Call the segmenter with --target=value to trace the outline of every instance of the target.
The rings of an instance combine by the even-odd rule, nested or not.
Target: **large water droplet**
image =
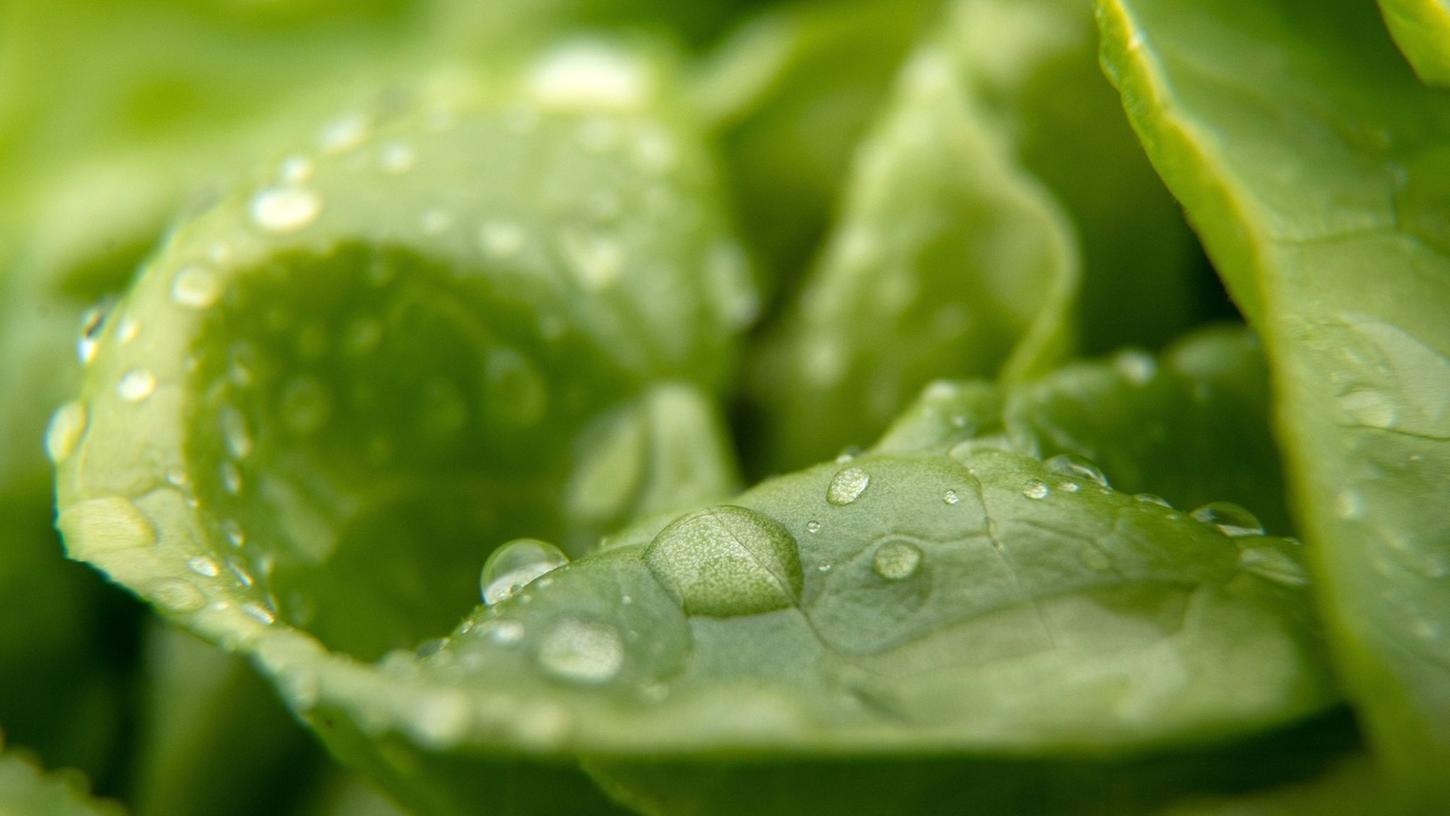
[[[716,616],[755,614],[795,605],[804,582],[795,538],[779,522],[753,510],[729,504],[689,513],[664,528],[645,550],[645,561],[655,576],[681,600],[687,613]]]
[[[1049,495],[1050,490],[1047,484],[1039,480],[1030,480],[1024,487],[1022,492],[1025,497],[1032,499],[1044,499]]]
[[[1285,586],[1298,587],[1307,585],[1310,581],[1308,573],[1300,562],[1282,549],[1285,541],[1277,539],[1264,539],[1267,543],[1260,545],[1250,545],[1247,541],[1239,553],[1238,563],[1246,570],[1266,579]]]
[[[78,402],[70,402],[57,409],[51,417],[45,436],[45,445],[47,453],[52,462],[59,464],[71,456],[84,432],[87,422],[86,408]]]
[[[250,213],[253,223],[263,230],[276,233],[288,233],[297,231],[310,225],[322,211],[322,200],[318,194],[306,188],[288,186],[271,188],[261,191],[251,200]]]
[[[211,268],[197,264],[189,264],[178,271],[173,280],[172,291],[173,300],[180,305],[196,309],[204,309],[214,304],[220,296],[223,288],[221,277]]]
[[[1190,515],[1193,519],[1202,523],[1212,525],[1225,535],[1232,537],[1257,536],[1262,535],[1264,531],[1263,526],[1253,514],[1244,508],[1231,502],[1219,501],[1206,504],[1192,511]]]
[[[1101,470],[1093,463],[1087,459],[1070,454],[1059,454],[1046,460],[1044,464],[1049,471],[1061,475],[1087,479],[1103,487],[1109,487],[1108,480]]]
[[[870,481],[870,475],[860,467],[848,467],[835,474],[827,489],[826,499],[830,504],[840,506],[848,505],[854,502],[862,495],[869,485]]]
[[[483,601],[488,605],[495,605],[510,597],[532,581],[568,563],[568,557],[554,545],[537,539],[521,538],[509,542],[496,549],[487,560],[482,571],[480,584]]]
[[[122,376],[117,385],[117,392],[122,399],[129,402],[139,402],[144,400],[153,393],[157,385],[156,377],[147,369],[132,369]]]
[[[872,563],[873,571],[883,579],[894,582],[905,580],[916,574],[923,559],[923,553],[916,544],[902,539],[890,539],[883,542],[876,548]]]
[[[570,619],[564,619],[556,624],[540,643],[537,657],[542,669],[558,678],[579,683],[594,684],[606,682],[617,676],[624,662],[624,645],[618,631],[607,623]]]

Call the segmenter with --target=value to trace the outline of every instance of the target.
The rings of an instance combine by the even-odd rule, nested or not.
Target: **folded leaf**
[[[1361,5],[1223,0],[1189,5],[1154,0],[1112,0],[1100,4],[1104,61],[1150,156],[1188,212],[1231,290],[1263,339],[1275,388],[1278,433],[1289,467],[1299,527],[1306,535],[1337,657],[1379,750],[1401,780],[1447,796],[1444,770],[1450,758],[1450,509],[1441,498],[1450,490],[1450,284],[1450,223],[1444,218],[1450,189],[1450,94],[1423,86],[1408,70],[1370,9]]]

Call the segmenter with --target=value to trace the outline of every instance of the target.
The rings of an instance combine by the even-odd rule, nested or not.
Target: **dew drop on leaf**
[[[923,559],[923,554],[919,547],[913,543],[900,539],[890,539],[878,545],[873,556],[872,564],[873,570],[882,579],[895,582],[905,580],[916,574]]]
[[[155,375],[145,369],[132,369],[122,376],[117,385],[117,392],[122,399],[128,402],[139,402],[144,400],[154,392],[157,382]]]
[[[1140,493],[1133,496],[1137,501],[1141,503],[1154,505],[1168,509],[1172,509],[1172,505],[1165,499],[1155,494],[1147,493]]]
[[[78,360],[84,364],[88,364],[95,358],[106,320],[114,305],[114,300],[108,298],[93,306],[83,314],[76,349]]]
[[[87,422],[87,413],[85,407],[77,402],[70,402],[57,409],[52,415],[45,436],[45,446],[47,454],[52,462],[59,464],[71,456],[84,432]]]
[[[266,189],[260,192],[251,200],[250,213],[253,223],[262,230],[274,233],[288,233],[300,230],[311,224],[321,212],[322,200],[318,194],[305,188],[287,186]]]
[[[1206,504],[1191,511],[1190,516],[1195,520],[1215,527],[1226,536],[1233,537],[1258,536],[1264,533],[1263,526],[1253,514],[1241,506],[1228,502],[1220,501]]]
[[[194,309],[205,309],[214,304],[222,293],[222,280],[211,268],[197,264],[189,264],[178,271],[173,280],[172,291],[172,298],[179,305]]]
[[[1039,480],[1030,480],[1024,487],[1022,492],[1025,497],[1032,499],[1044,499],[1049,495],[1050,491],[1047,484]]]
[[[831,505],[844,506],[853,503],[862,495],[869,485],[871,476],[864,470],[858,467],[849,467],[840,471],[834,476],[827,489],[827,500]]]
[[[187,565],[190,570],[200,576],[211,578],[217,577],[220,573],[220,568],[214,560],[204,556],[198,556],[192,558],[187,561]]]
[[[1071,454],[1059,454],[1048,459],[1043,463],[1049,471],[1060,475],[1086,479],[1094,482],[1103,487],[1109,487],[1108,480],[1101,470],[1095,464],[1088,460]]]
[[[960,498],[956,490],[952,489],[947,489],[943,494],[943,502],[948,505],[955,505],[959,503]]]
[[[568,563],[568,558],[559,548],[547,542],[529,538],[520,538],[506,543],[494,551],[486,561],[481,574],[480,583],[482,598],[486,605],[495,605],[512,596],[522,588],[538,578]]]
[[[681,601],[687,613],[722,617],[761,613],[794,605],[800,594],[803,578],[797,545],[793,536],[778,522],[752,509],[724,504],[687,514],[664,528],[645,550],[645,562],[658,579]]]
[[[573,619],[564,619],[555,624],[539,645],[537,659],[544,670],[555,677],[572,682],[591,684],[607,682],[618,674],[624,662],[624,645],[618,632],[611,624]]]
[[[1243,543],[1238,559],[1240,566],[1247,571],[1271,581],[1285,586],[1300,587],[1308,585],[1311,580],[1303,565],[1283,550],[1280,545],[1287,543],[1280,539],[1265,539],[1266,543],[1258,544]]]

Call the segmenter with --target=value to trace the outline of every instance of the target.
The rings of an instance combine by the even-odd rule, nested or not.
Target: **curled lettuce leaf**
[[[1450,195],[1450,93],[1420,84],[1398,55],[1371,8],[1359,4],[1218,1],[1188,5],[1150,0],[1100,2],[1104,63],[1154,164],[1181,201],[1238,303],[1263,339],[1274,387],[1277,434],[1286,456],[1297,521],[1308,542],[1321,607],[1346,681],[1380,753],[1400,781],[1443,803],[1450,795],[1443,770],[1450,756],[1450,511],[1441,499],[1450,489],[1450,321],[1450,223],[1444,218]]]

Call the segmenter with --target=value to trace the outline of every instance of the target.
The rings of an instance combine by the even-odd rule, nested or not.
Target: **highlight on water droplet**
[[[568,563],[568,557],[557,547],[547,542],[530,538],[520,538],[506,543],[494,551],[486,561],[481,574],[480,585],[483,602],[487,605],[495,605],[511,597],[526,585],[544,575]]]
[[[1155,494],[1147,493],[1139,493],[1134,496],[1135,500],[1141,503],[1153,505],[1172,510],[1173,508],[1172,504],[1162,497]]]
[[[290,186],[267,188],[253,196],[250,207],[250,215],[254,224],[265,231],[276,233],[288,233],[300,230],[311,224],[322,211],[322,199],[317,193],[305,188]]]
[[[148,369],[131,369],[121,377],[117,384],[117,392],[122,399],[128,402],[139,402],[144,400],[154,392],[157,385],[156,377]]]
[[[181,268],[173,278],[172,297],[177,304],[194,309],[205,309],[214,304],[220,296],[223,288],[221,277],[211,268],[198,264],[190,264]]]
[[[1064,453],[1052,456],[1043,463],[1049,471],[1060,475],[1086,479],[1096,483],[1102,487],[1108,487],[1109,483],[1102,471],[1092,462],[1084,458],[1071,454]]]
[[[868,487],[870,482],[870,475],[862,468],[853,466],[844,469],[836,473],[827,488],[826,500],[832,505],[843,506],[854,503],[865,491]]]
[[[567,618],[555,624],[539,645],[537,659],[541,667],[548,673],[563,680],[586,684],[604,683],[618,675],[624,663],[624,644],[617,630],[607,623]]]
[[[917,573],[923,560],[923,553],[915,543],[899,538],[891,538],[882,542],[877,546],[872,559],[872,567],[875,574],[885,580],[895,582],[908,579]]]
[[[686,514],[663,529],[645,549],[644,560],[657,579],[679,599],[687,613],[720,617],[764,613],[796,604],[804,581],[795,537],[777,521],[752,509],[731,505],[721,505]]]
[[[1200,523],[1212,525],[1225,535],[1231,537],[1260,536],[1265,532],[1263,526],[1253,514],[1241,506],[1230,502],[1219,501],[1209,503],[1192,510],[1189,516]]]
[[[1043,499],[1049,496],[1050,490],[1047,484],[1039,480],[1029,480],[1024,487],[1022,492],[1025,497],[1032,499]]]
[[[47,454],[51,461],[57,464],[62,463],[72,455],[84,432],[87,422],[87,413],[84,405],[78,402],[70,402],[58,408],[52,415],[45,436],[45,446]]]

